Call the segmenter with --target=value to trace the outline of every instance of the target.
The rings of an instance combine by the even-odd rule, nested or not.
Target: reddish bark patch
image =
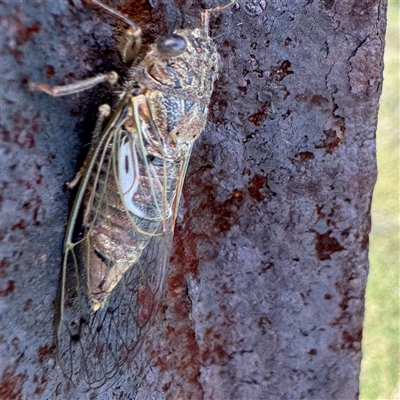
[[[166,306],[164,310],[170,322],[166,328],[166,344],[165,349],[170,349],[167,354],[154,351],[151,357],[156,360],[156,364],[161,372],[166,370],[176,372],[170,373],[174,380],[162,388],[166,392],[171,388],[181,387],[184,393],[182,398],[187,398],[186,393],[201,393],[201,388],[197,380],[201,363],[198,348],[190,318],[189,318],[191,306],[190,301],[187,295],[187,283],[186,276],[189,274],[197,274],[198,264],[196,249],[197,239],[195,235],[191,234],[187,234],[190,230],[178,225],[175,230],[174,243],[174,252],[171,258],[171,264],[170,273],[167,286],[167,297],[165,301]]]
[[[238,210],[241,206],[243,201],[242,191],[234,190],[231,196],[222,202],[217,202],[215,199],[216,195],[214,186],[202,186],[202,194],[203,200],[197,209],[192,212],[193,216],[197,218],[200,218],[204,221],[203,228],[204,233],[208,236],[214,235],[218,232],[223,233],[229,231],[231,227],[237,223],[238,217]]]
[[[32,299],[29,299],[25,302],[24,306],[23,311],[27,312],[30,309],[33,302],[33,300]]]
[[[51,79],[55,74],[55,70],[53,66],[49,65],[48,64],[45,68],[45,75],[46,79]]]
[[[252,123],[257,126],[260,126],[268,117],[271,113],[272,112],[270,103],[268,101],[263,103],[258,111],[248,117],[248,121]]]
[[[9,280],[7,284],[7,285],[6,289],[2,290],[0,290],[0,297],[4,297],[12,293],[14,293],[13,292],[15,288],[15,281],[13,280]]]
[[[341,336],[341,340],[335,343],[335,342],[330,344],[329,347],[332,350],[343,350],[350,349],[355,351],[359,351],[361,347],[362,335],[362,330],[361,328],[352,333],[350,333],[346,330],[343,331]]]
[[[144,32],[142,35],[143,40],[145,44],[149,43],[154,41],[154,38],[165,32],[165,18],[161,18],[158,14],[165,10],[156,10],[159,12],[151,12],[150,3],[146,0],[137,0],[133,2],[124,2],[125,4],[117,9],[120,12],[128,18],[138,24],[142,28],[144,28]],[[146,28],[152,20],[151,29],[146,29]],[[162,9],[162,4],[157,8]]]
[[[361,348],[362,330],[362,323],[354,325],[352,321],[354,317],[353,300],[359,298],[359,296],[364,297],[363,293],[358,294],[351,291],[349,291],[349,280],[358,278],[354,274],[353,268],[344,268],[343,276],[341,281],[335,283],[336,290],[342,295],[342,299],[339,305],[341,312],[333,321],[331,324],[332,327],[344,328],[341,337],[329,345],[329,348],[334,349],[351,349],[357,351]],[[354,328],[353,333],[348,330],[353,326]]]
[[[241,204],[243,200],[242,193],[234,192],[230,198],[221,203],[217,204],[213,208],[216,212],[214,221],[220,232],[223,233],[229,231],[231,227],[237,223],[238,213],[237,211]]]
[[[331,259],[330,255],[336,252],[343,251],[344,247],[340,245],[340,244],[335,237],[331,236],[332,230],[330,230],[323,234],[316,233],[316,250],[319,260],[327,260]]]
[[[308,151],[303,151],[305,152],[300,152],[295,155],[294,157],[299,158],[301,162],[302,161],[306,161],[315,159],[315,157],[313,153]]]
[[[35,374],[34,382],[38,382],[38,384],[35,390],[35,394],[37,394],[39,395],[43,393],[47,385],[48,380],[47,379],[43,374],[42,377],[39,379]]]
[[[171,262],[181,265],[184,269],[179,272],[175,272],[175,276],[170,278],[168,286],[172,289],[179,287],[184,280],[183,275],[190,272],[195,275],[197,274],[198,264],[196,248],[197,245],[196,236],[190,233],[186,233],[183,226],[179,225],[175,228],[174,239],[174,251],[171,257]]]
[[[319,94],[313,94],[310,99],[310,103],[315,106],[320,106],[318,107],[324,106],[329,102],[326,98]]]
[[[233,42],[232,42],[227,39],[225,39],[222,44],[223,47],[229,48],[232,53],[234,53],[236,49],[236,47]]]
[[[207,345],[202,353],[202,359],[203,363],[207,365],[214,364],[221,364],[225,363],[229,360],[229,356],[225,349],[227,348],[226,339],[219,333],[210,328],[205,331],[204,341]]]
[[[9,16],[1,16],[0,20],[3,30],[2,35],[3,33],[4,41],[9,51],[14,57],[18,61],[22,58],[22,51],[18,48],[30,40],[31,37],[39,32],[40,28],[40,24],[37,22],[29,26],[25,26],[20,20],[15,17]]]
[[[286,60],[283,60],[281,64],[276,67],[271,68],[271,77],[272,75],[277,82],[278,82],[282,81],[285,77],[294,73],[291,69],[291,65],[290,61]]]
[[[347,290],[343,293],[343,297],[342,300],[339,304],[339,307],[344,311],[348,310],[349,302],[351,299],[351,297],[348,291]],[[339,320],[341,319],[336,319],[333,324],[333,325],[337,325],[344,321]],[[339,291],[341,288],[338,283],[336,286]]]
[[[18,26],[17,31],[16,41],[18,45],[22,45],[29,41],[31,37],[31,36],[35,35],[39,32],[40,28],[40,24],[37,22],[33,24],[30,26],[25,26],[21,23],[19,21],[15,21]]]
[[[208,229],[215,229],[224,232],[229,229],[236,220],[237,209],[241,204],[243,197],[242,191],[236,189],[226,201],[219,203],[215,201],[214,187],[194,185],[193,188],[202,187],[201,202],[198,208],[185,218],[184,224],[176,227],[174,239],[175,248],[171,261],[170,274],[168,280],[165,314],[168,322],[165,332],[166,342],[164,348],[168,349],[168,353],[156,351],[151,355],[161,371],[167,371],[172,378],[170,382],[163,387],[164,392],[179,388],[179,395],[175,392],[170,394],[170,398],[202,398],[203,394],[201,386],[198,381],[201,367],[206,363],[223,363],[227,361],[226,346],[221,335],[207,330],[204,340],[206,350],[202,353],[197,343],[190,315],[192,305],[188,296],[187,275],[197,275],[198,271],[197,246],[198,235],[216,235]],[[195,233],[191,227],[192,219],[198,217],[205,221],[203,226],[196,228]]]
[[[0,278],[3,278],[7,275],[6,270],[10,265],[10,263],[8,259],[7,258],[3,258],[0,262]]]
[[[351,334],[345,330],[345,331],[342,332],[342,337],[344,342],[347,343],[351,348],[353,345],[354,344],[358,344],[361,342],[362,338],[362,331],[360,330],[356,332],[354,333],[356,334]]]
[[[362,239],[360,244],[361,250],[367,250],[369,245],[369,231],[362,236]]]
[[[34,147],[35,143],[33,134],[24,130],[22,132],[18,132],[14,129],[14,134],[12,134],[7,130],[3,129],[2,132],[2,137],[4,142],[13,142],[19,145],[21,148],[26,149]]]
[[[15,368],[9,367],[5,369],[0,381],[1,382],[0,387],[0,398],[3,400],[23,400],[22,393],[23,386],[27,378],[27,374],[15,374]]]
[[[322,212],[323,206],[316,205],[317,213],[319,219],[322,219],[326,217],[326,214]]]
[[[151,9],[148,0],[136,0],[134,6],[129,1],[122,7],[119,10],[121,13],[133,21],[140,25],[144,25],[151,20]]]
[[[325,8],[327,10],[331,10],[335,3],[335,0],[322,0],[321,2]]]
[[[252,184],[249,188],[248,190],[251,197],[255,199],[256,201],[260,202],[264,200],[266,196],[261,193],[260,190],[262,188],[266,185],[267,180],[265,176],[259,175],[256,174],[252,179]]]
[[[51,354],[53,354],[53,353],[55,349],[55,345],[50,345],[52,346],[45,345],[47,346],[43,346],[38,349],[38,360],[41,365],[45,359],[46,358]]]
[[[13,118],[13,124],[11,132],[3,128],[1,133],[3,141],[17,144],[20,148],[25,149],[31,148],[35,146],[35,142],[34,135],[38,132],[39,128],[39,114],[35,114],[33,118],[31,119],[20,118],[17,112]]]
[[[19,230],[25,230],[27,226],[27,224],[25,220],[24,219],[20,219],[17,223],[12,226],[11,229],[12,231]]]
[[[26,167],[26,173],[23,179],[18,179],[18,184],[21,186],[25,186],[26,189],[36,189],[36,186],[40,185],[42,182],[41,166],[36,163]],[[35,206],[41,206],[41,197],[33,197],[29,203],[24,203],[23,208],[26,209],[31,209]]]
[[[333,129],[323,130],[324,136],[325,134],[326,139],[315,144],[315,148],[320,149],[320,148],[324,148],[325,149],[327,153],[332,154],[335,149],[340,145],[342,141],[340,137],[338,136],[336,131]]]
[[[261,334],[264,335],[268,332],[271,326],[272,325],[270,320],[265,316],[261,316],[259,319],[257,324],[261,331]]]
[[[251,184],[248,189],[249,195],[258,202],[260,202],[267,198],[268,199],[272,198],[275,194],[268,185],[267,176],[260,174],[255,174],[251,180]],[[263,173],[262,169],[260,173]]]
[[[290,109],[286,109],[288,110],[283,114],[282,115],[283,120],[284,120],[291,115],[292,111]]]
[[[318,93],[313,93],[309,91],[307,91],[304,93],[295,95],[295,99],[297,102],[301,102],[306,103],[306,107],[309,111],[317,107],[321,108],[324,112],[331,112],[332,108],[331,102],[320,94]]]

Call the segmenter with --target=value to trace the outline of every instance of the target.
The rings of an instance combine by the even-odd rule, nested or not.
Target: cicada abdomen
[[[87,159],[79,175],[80,184],[67,228],[64,246],[64,258],[60,291],[59,313],[57,321],[57,344],[60,364],[66,377],[76,386],[99,387],[115,378],[129,357],[133,359],[161,303],[175,221],[184,178],[193,144],[205,127],[208,106],[218,72],[218,56],[216,47],[208,32],[208,19],[211,12],[227,8],[232,2],[225,6],[202,12],[202,29],[182,29],[158,39],[131,70],[130,78],[123,88],[119,103],[103,128],[104,112],[98,122]],[[44,91],[55,96],[73,93],[95,85],[101,81],[116,81],[115,73],[110,73],[69,86],[55,87],[31,83],[31,89]],[[97,0],[90,1],[131,25],[125,36],[123,57],[130,61],[137,55],[140,30],[135,24]]]

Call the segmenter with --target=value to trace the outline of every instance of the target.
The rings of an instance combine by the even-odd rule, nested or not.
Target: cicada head
[[[158,90],[167,90],[172,94],[178,97],[191,98],[195,101],[206,103],[208,102],[213,90],[214,82],[217,78],[219,66],[219,59],[216,47],[213,41],[204,29],[183,29],[161,37],[151,46],[149,51],[142,62],[143,68],[143,77],[147,87]]]

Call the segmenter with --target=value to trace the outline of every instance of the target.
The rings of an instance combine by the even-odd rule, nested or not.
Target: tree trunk
[[[178,218],[164,304],[157,321],[143,347],[143,368],[139,371],[127,366],[115,387],[82,395],[78,398],[97,399],[355,399],[358,395],[365,285],[368,271],[368,236],[370,229],[370,201],[376,177],[375,133],[382,78],[386,1],[308,0],[291,2],[239,0],[236,6],[211,17],[211,31],[221,55],[222,67],[211,103],[207,128],[193,151]],[[83,161],[83,143],[89,142],[99,104],[112,101],[107,85],[61,99],[26,91],[26,82],[66,83],[111,70],[125,73],[114,46],[120,26],[100,11],[81,5],[78,0],[40,1],[23,2],[1,1],[2,51],[1,257],[2,377],[0,395],[2,399],[57,399],[74,398],[57,365],[53,341],[55,301],[61,266],[63,235],[73,196],[64,189],[64,183],[72,178]],[[196,2],[130,1],[118,8],[142,26],[147,42],[184,22],[186,26],[199,26],[201,6]],[[211,7],[221,3],[212,1],[202,6]],[[140,374],[140,384],[131,382]]]

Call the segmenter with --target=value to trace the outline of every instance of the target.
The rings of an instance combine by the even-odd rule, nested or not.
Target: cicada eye
[[[186,49],[187,45],[186,40],[182,36],[175,34],[169,34],[159,38],[157,41],[157,48],[159,52],[163,55],[172,57],[177,56],[183,53]]]

